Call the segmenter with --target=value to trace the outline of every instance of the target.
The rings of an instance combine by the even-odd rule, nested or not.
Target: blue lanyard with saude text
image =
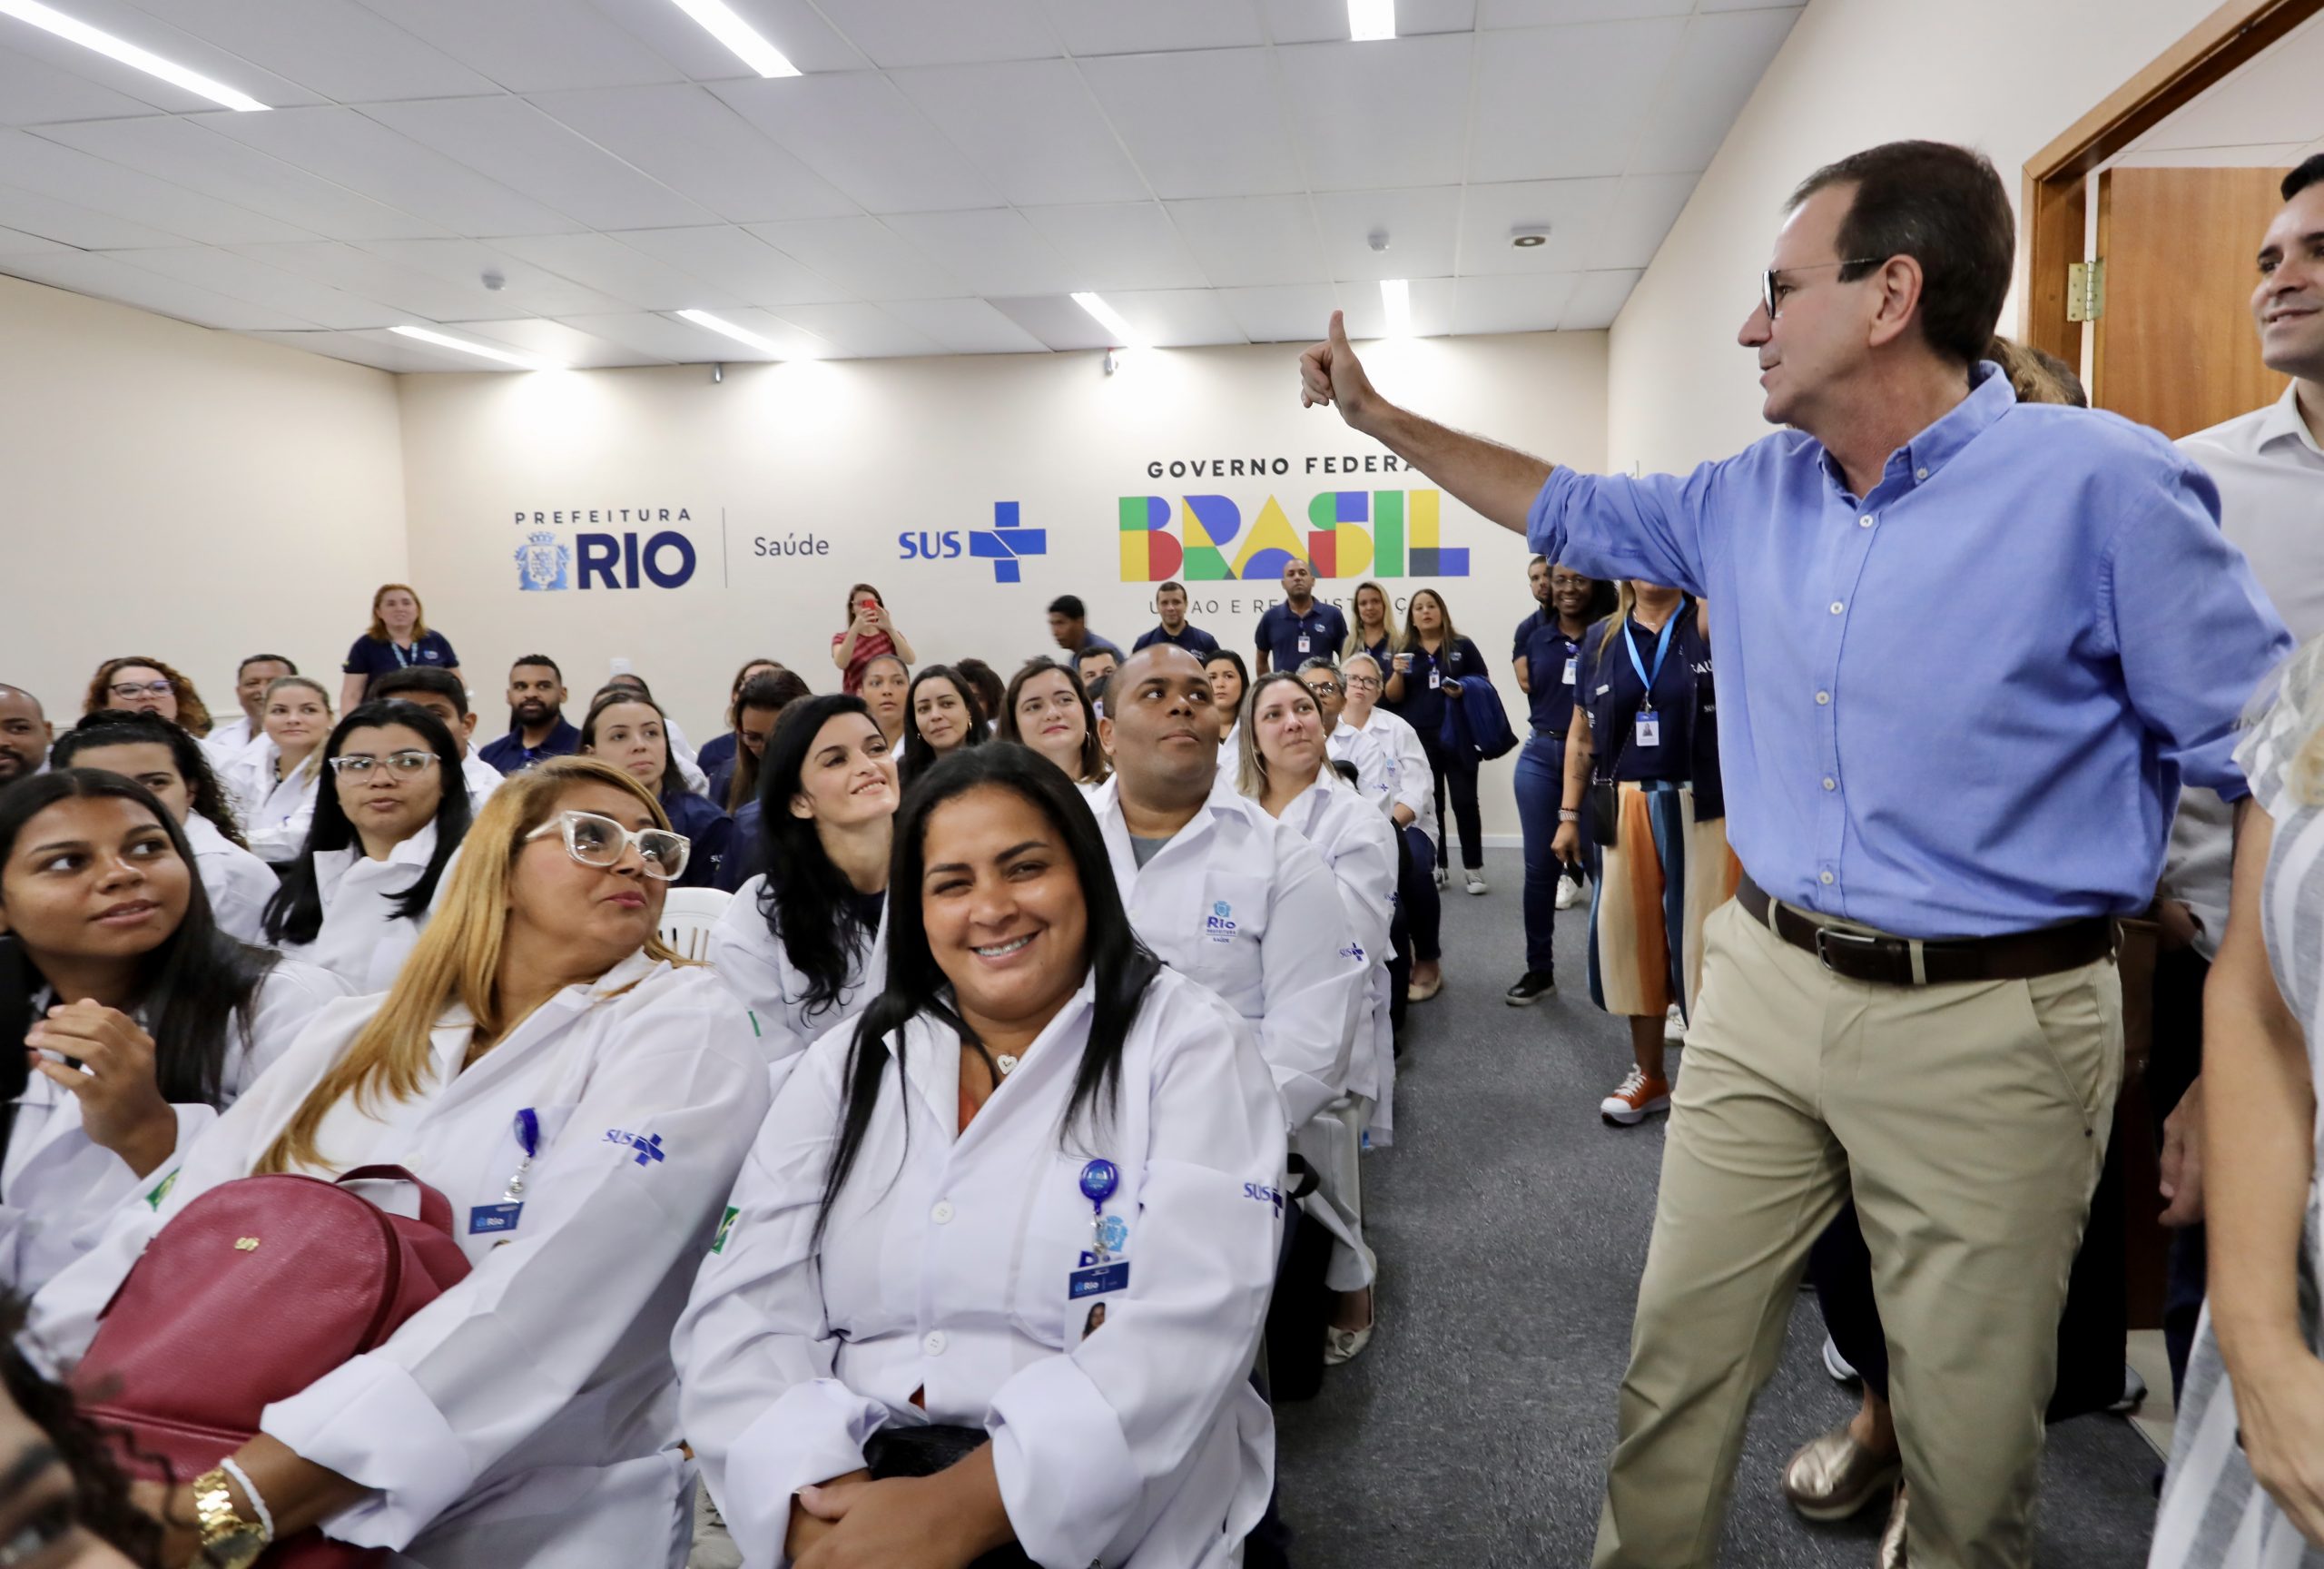
[[[1626,648],[1631,664],[1644,685],[1640,704],[1640,712],[1652,712],[1652,690],[1665,660],[1679,616],[1675,611],[1662,626],[1657,643],[1652,672],[1647,670],[1638,650],[1631,623],[1626,621],[1623,630]]]

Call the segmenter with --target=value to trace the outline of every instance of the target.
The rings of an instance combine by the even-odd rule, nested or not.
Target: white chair
[[[665,942],[683,958],[701,962],[708,962],[711,931],[734,896],[725,891],[702,887],[680,887],[667,891],[660,932]]]

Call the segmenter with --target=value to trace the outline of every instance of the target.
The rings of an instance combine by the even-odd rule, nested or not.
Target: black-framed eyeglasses
[[[568,857],[582,864],[600,869],[615,867],[632,844],[638,850],[645,876],[666,882],[682,876],[690,854],[690,839],[673,831],[653,828],[626,830],[611,817],[569,808],[526,837],[527,842],[553,833],[560,834]]]
[[[1779,316],[1782,295],[1792,291],[1795,286],[1778,283],[1778,274],[1828,268],[1844,269],[1850,267],[1876,265],[1882,258],[1860,258],[1817,263],[1808,263],[1780,269],[1767,269],[1761,274],[1761,302],[1771,321]]]
[[[400,750],[380,758],[369,754],[344,754],[329,760],[331,767],[341,776],[351,775],[359,779],[368,776],[376,765],[383,765],[396,776],[406,778],[414,777],[439,761],[434,753],[416,750]]]

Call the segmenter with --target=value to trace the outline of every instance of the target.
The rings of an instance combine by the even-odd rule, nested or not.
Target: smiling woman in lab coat
[[[1282,1106],[1246,1026],[1209,992],[1164,968],[1133,934],[1089,807],[1061,771],[1022,747],[997,743],[942,761],[916,787],[898,824],[887,986],[855,1026],[824,1035],[793,1072],[752,1150],[725,1232],[698,1279],[676,1338],[686,1434],[749,1566],[956,1568],[1012,1541],[1037,1564],[1182,1569],[1236,1564],[1270,1492],[1272,1418],[1247,1380],[1275,1270],[1285,1150]],[[966,1457],[929,1477],[904,1475],[932,1425],[955,1428]]]
[[[0,1285],[28,1295],[96,1242],[113,1211],[162,1179],[192,1142],[285,1049],[309,1018],[344,990],[321,972],[244,947],[217,929],[189,843],[165,806],[143,786],[112,773],[66,767],[0,792],[0,1037],[19,1047],[0,1067],[0,1089],[15,1102],[0,1133]]]
[[[793,702],[766,745],[760,780],[760,830],[765,863],[781,873],[745,881],[713,928],[710,958],[721,979],[750,1009],[766,1061],[780,1066],[803,1052],[815,1037],[845,1019],[881,983],[886,971],[882,932],[893,823],[899,798],[897,766],[889,742],[861,697],[832,694]]]
[[[425,926],[447,867],[468,829],[471,812],[457,742],[437,715],[412,703],[390,701],[359,706],[338,723],[322,749],[325,775],[306,842],[264,914],[266,942],[340,977],[358,992],[383,992],[390,985]]]
[[[675,966],[655,933],[668,873],[682,870],[684,850],[649,792],[603,762],[566,757],[513,777],[489,800],[435,918],[389,993],[333,1003],[192,1150],[159,1210],[129,1205],[99,1245],[36,1298],[27,1347],[69,1361],[86,1349],[101,1312],[152,1236],[202,1192],[255,1172],[326,1175],[377,1163],[402,1165],[448,1198],[473,1272],[367,1353],[264,1410],[261,1433],[234,1455],[281,1534],[317,1525],[342,1542],[392,1549],[396,1569],[643,1569],[683,1562],[692,1473],[679,1448],[669,1334],[768,1099],[767,1077],[741,1011],[705,969]],[[193,1519],[188,1488],[168,1499],[166,1519]],[[239,1482],[232,1501],[243,1520],[261,1515]],[[190,1547],[180,1526],[165,1562],[184,1563]]]

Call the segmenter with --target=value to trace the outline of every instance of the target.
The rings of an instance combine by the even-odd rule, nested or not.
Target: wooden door
[[[2283,204],[2279,190],[2285,170],[2273,168],[2122,167],[2100,174],[2098,254],[2105,262],[2103,305],[2095,326],[2091,395],[2095,405],[2158,429],[2174,439],[2271,402],[2281,395],[2286,380],[2264,367],[2248,300],[2258,281],[2256,259],[2264,232]]]

